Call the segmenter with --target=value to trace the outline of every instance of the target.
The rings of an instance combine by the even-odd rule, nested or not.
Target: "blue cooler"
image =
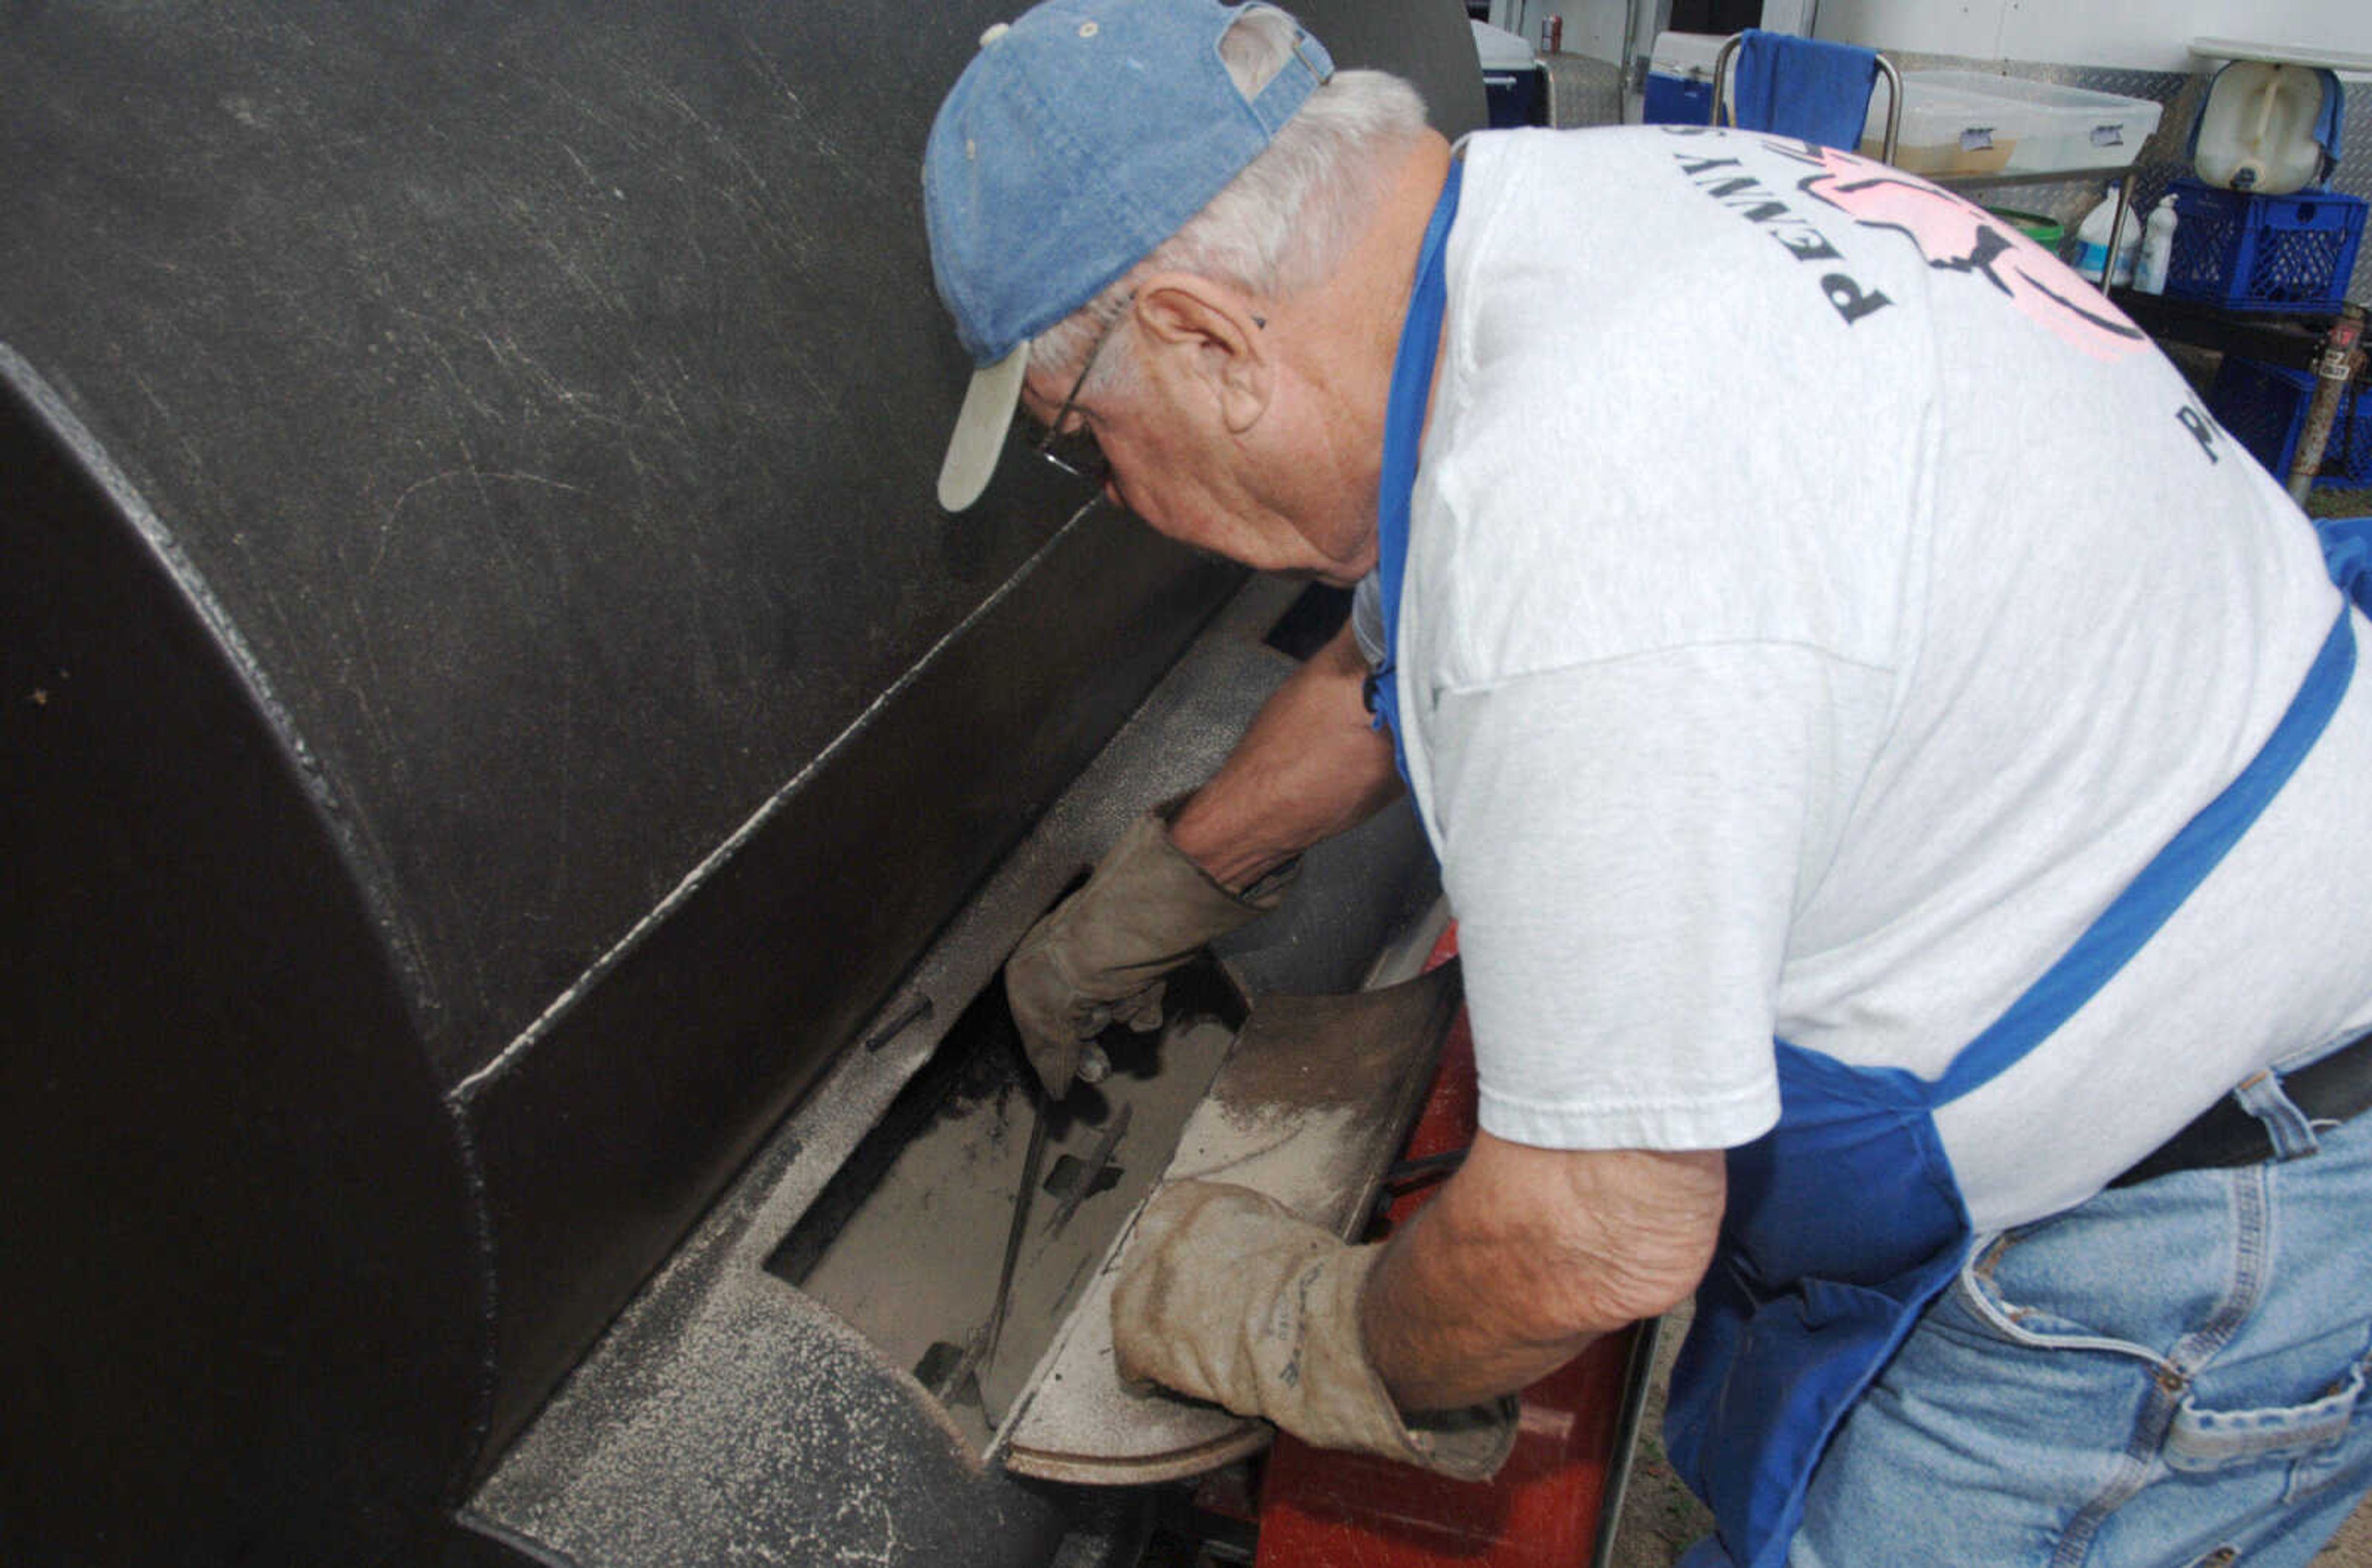
[[[1713,69],[1727,35],[1667,32],[1658,35],[1651,55],[1645,92],[1643,119],[1646,123],[1708,124],[1713,108]]]
[[[1545,124],[1546,118],[1542,71],[1531,45],[1519,35],[1470,17],[1482,74],[1489,127],[1500,129]]]

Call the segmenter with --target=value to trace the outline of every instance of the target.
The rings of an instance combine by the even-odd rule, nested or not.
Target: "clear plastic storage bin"
[[[2154,101],[1981,72],[1922,71],[1905,74],[1905,109],[1897,166],[1915,172],[1949,174],[2042,173],[2066,169],[2102,169],[2128,166],[2158,124],[2164,109]],[[1862,149],[1875,157],[1883,130],[1886,93],[1875,90]]]
[[[2021,99],[2030,109],[2030,129],[2007,164],[2008,173],[2042,172],[2085,168],[2113,168],[2130,166],[2160,122],[2164,106],[2153,100],[2019,78],[1991,77],[1992,90]]]
[[[1903,75],[1904,103],[1894,165],[1912,173],[1975,175],[2003,172],[2027,132],[2029,116],[2023,104],[2005,96],[1966,90],[1960,80],[1985,81],[1972,73],[1912,72]],[[1871,158],[1881,157],[1889,88],[1882,85],[1873,89],[1860,151]]]

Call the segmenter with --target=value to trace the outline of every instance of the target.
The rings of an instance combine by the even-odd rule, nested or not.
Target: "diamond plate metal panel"
[[[1557,128],[1619,124],[1624,118],[1620,70],[1614,64],[1586,55],[1559,52],[1542,57],[1546,87],[1548,124]]]
[[[2332,190],[2372,202],[2372,82],[2359,77],[2349,82],[2343,118],[2343,158],[2330,183]],[[2360,247],[2348,294],[2350,299],[2359,303],[2372,302],[2372,243]]]

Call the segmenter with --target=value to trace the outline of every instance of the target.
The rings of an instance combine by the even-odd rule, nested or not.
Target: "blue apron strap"
[[[2351,610],[2372,611],[2372,517],[2313,519],[2327,573],[2344,598],[2333,624],[2282,720],[2246,769],[2191,820],[2045,974],[1961,1051],[1936,1086],[1933,1103],[1940,1105],[1976,1089],[2013,1065],[2083,1005],[2150,939],[2262,812],[2320,737],[2349,686],[2355,658]]]
[[[1959,1054],[1941,1080],[1929,1086],[1904,1073],[1855,1068],[1779,1043],[1782,1121],[1762,1141],[1730,1152],[1731,1191],[1720,1253],[1699,1293],[1697,1318],[1673,1379],[1666,1440],[1676,1466],[1715,1511],[1723,1546],[1738,1568],[1779,1568],[1798,1525],[1807,1488],[1831,1434],[1958,1268],[1970,1223],[1929,1109],[1986,1083],[2049,1037],[2149,939],[2252,823],[2319,738],[2350,683],[2355,659],[2353,602],[2372,582],[2372,521],[2321,530],[2330,575],[2349,595],[2285,715],[2249,765],[2162,849],[2053,966]]]
[[[1439,337],[1446,312],[1446,249],[1462,183],[1463,161],[1453,157],[1424,237],[1416,273],[1391,373],[1378,503],[1378,574],[1384,647],[1383,659],[1367,682],[1368,704],[1378,725],[1390,730],[1398,767],[1405,780],[1408,771],[1396,682],[1397,632],[1408,544],[1413,494]]]
[[[2358,608],[2372,615],[2372,517],[2347,518],[2322,518],[2313,519],[2329,573],[2335,583]]]
[[[2151,938],[2259,817],[2318,739],[2348,687],[2355,659],[2350,605],[2344,603],[2285,714],[2250,763],[2173,837],[2049,970],[1960,1052],[1934,1087],[1932,1104],[1942,1105],[1974,1090],[2011,1067],[2077,1011]]]

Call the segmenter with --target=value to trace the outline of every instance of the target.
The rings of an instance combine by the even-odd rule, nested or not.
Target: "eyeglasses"
[[[1092,482],[1100,490],[1111,482],[1112,469],[1084,413],[1075,428],[1066,430],[1080,395],[1108,339],[1127,315],[1134,299],[1133,294],[1095,338],[1070,389],[1043,434],[1035,444],[1035,451],[1060,470]]]

